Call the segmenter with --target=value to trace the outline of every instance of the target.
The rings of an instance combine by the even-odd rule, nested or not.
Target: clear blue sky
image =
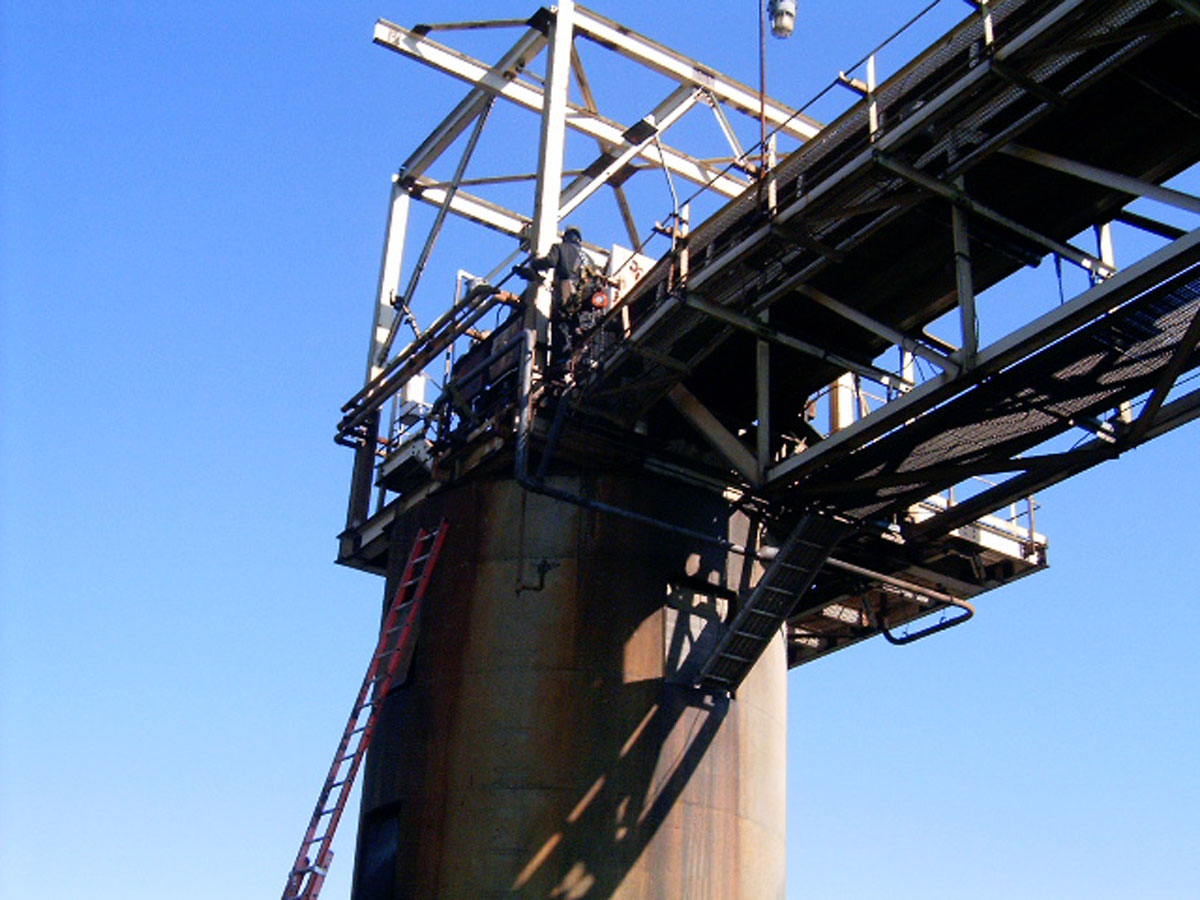
[[[7,900],[277,897],[373,642],[381,582],[331,563],[343,516],[351,455],[331,441],[339,407],[361,380],[390,173],[463,89],[370,43],[373,20],[419,21],[526,15],[533,8],[513,3],[32,2],[0,4],[2,443],[0,447],[0,894]],[[1046,493],[1037,526],[1051,538],[1051,570],[984,598],[972,624],[903,650],[872,641],[790,675],[789,898],[1200,897],[1200,665],[1195,512],[1200,506],[1195,425]],[[772,90],[793,105],[812,95],[915,10],[917,2],[802,2],[798,37],[771,46]],[[598,10],[754,84],[757,4],[594,1]],[[447,234],[419,316],[445,302],[456,260]],[[346,897],[354,847],[348,823],[325,896]],[[537,131],[533,118],[497,112],[500,136]],[[647,110],[659,97],[611,97]],[[670,206],[661,180],[648,202]],[[949,18],[968,7],[944,2]]]

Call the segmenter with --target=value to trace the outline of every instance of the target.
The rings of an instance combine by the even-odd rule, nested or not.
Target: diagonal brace
[[[626,131],[621,145],[603,153],[581,176],[563,189],[559,214],[560,221],[569,215],[620,171],[635,157],[639,155],[665,131],[674,124],[696,104],[698,97],[698,90],[686,86],[678,88],[637,124]]]
[[[1200,343],[1200,310],[1193,317],[1180,342],[1176,347],[1170,360],[1158,379],[1144,408],[1127,433],[1120,440],[1123,446],[1133,446],[1138,444],[1154,421],[1167,396],[1195,350]]]
[[[744,477],[754,486],[761,484],[761,474],[755,457],[716,417],[699,399],[681,384],[676,384],[667,395],[671,402],[684,418]]]
[[[475,58],[438,43],[393,23],[381,20],[375,25],[374,42],[460,79],[490,94],[500,96],[540,115],[546,103],[546,95],[542,89],[518,78],[507,78]],[[734,177],[717,168],[674,148],[652,145],[644,148],[639,155],[677,175],[727,197],[739,196],[750,184],[746,180]],[[614,121],[573,104],[568,104],[565,126],[616,145],[622,144],[626,129]]]
[[[1116,274],[1116,270],[1099,259],[1071,245],[1060,242],[1033,230],[998,212],[974,200],[964,191],[937,178],[881,153],[875,153],[874,158],[877,163],[888,170],[965,210],[984,218],[1076,264],[1085,270],[1101,278],[1108,278]]]

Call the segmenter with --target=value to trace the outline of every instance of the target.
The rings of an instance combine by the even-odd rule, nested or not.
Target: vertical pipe
[[[346,531],[350,531],[362,525],[369,518],[371,490],[374,472],[375,455],[379,432],[379,411],[372,411],[363,422],[363,442],[355,451],[347,513]]]
[[[994,40],[993,20],[989,4],[989,0],[979,0],[978,7],[982,18],[983,26],[984,44],[989,49],[993,46]]]
[[[759,86],[760,156],[758,176],[757,197],[761,209],[763,199],[763,187],[767,166],[767,136],[765,107],[766,99],[766,43],[765,39],[766,5],[766,0],[759,0],[758,20],[759,32],[759,68],[760,82]]]
[[[867,60],[867,96],[869,124],[869,134],[871,143],[875,141],[879,130],[879,122],[877,104],[875,96],[876,84],[876,56],[872,53]]]
[[[767,169],[768,173],[767,190],[767,207],[768,215],[775,216],[777,209],[777,180],[774,173],[777,160],[777,136],[773,134],[768,138]]]
[[[757,426],[756,430],[758,478],[760,482],[765,481],[767,471],[771,462],[771,453],[770,436],[772,428],[770,404],[770,343],[760,338],[756,344],[756,364]],[[769,308],[760,313],[760,321],[766,326],[769,318]]]

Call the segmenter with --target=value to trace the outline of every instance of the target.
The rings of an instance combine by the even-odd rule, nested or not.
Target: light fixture
[[[786,38],[791,36],[794,30],[796,13],[796,0],[769,0],[768,13],[770,17],[772,34],[777,38]]]

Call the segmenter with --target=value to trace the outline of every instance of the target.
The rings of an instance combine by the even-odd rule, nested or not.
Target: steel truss
[[[756,92],[569,2],[534,15],[512,48],[491,66],[429,39],[452,26],[375,26],[377,43],[468,83],[466,97],[408,158],[395,178],[366,386],[344,408],[339,438],[358,447],[360,473],[369,473],[381,404],[493,299],[476,295],[390,360],[406,222],[412,198],[510,236],[531,253],[545,253],[564,217],[605,187],[613,190],[631,241],[639,232],[621,185],[648,168],[730,199],[719,212],[694,227],[685,205],[663,229],[673,247],[621,300],[597,335],[620,332],[620,341],[580,349],[575,383],[562,395],[549,433],[538,411],[556,400],[537,374],[549,303],[544,290],[528,306],[524,335],[497,346],[470,377],[519,350],[522,359],[515,448],[518,473],[549,471],[556,454],[600,453],[740,489],[785,546],[835,520],[838,561],[776,559],[767,565],[757,603],[795,567],[805,584],[804,601],[761,608],[788,626],[794,665],[952,605],[971,613],[963,598],[1045,564],[1045,544],[1034,528],[1031,494],[1200,416],[1200,392],[1182,393],[1182,381],[1200,362],[1200,233],[1126,209],[1137,198],[1195,215],[1200,199],[1163,183],[1200,160],[1200,114],[1178,85],[1195,83],[1196,5],[1182,0],[1000,0],[980,4],[962,23],[899,71],[880,81],[870,57],[865,80],[843,76],[857,103],[769,171],[769,192],[756,189],[757,164],[728,126],[724,110],[763,116],[775,130],[801,140],[818,133],[816,124],[775,100],[758,107]],[[450,182],[428,177],[431,164],[482,118],[497,97],[542,116],[538,171],[502,177],[537,181],[536,205],[530,217],[465,192],[500,179],[467,179],[471,140]],[[1092,287],[988,347],[979,343],[980,294],[1047,255],[1081,269]],[[639,122],[627,126],[602,116],[573,42],[580,36],[674,80],[677,86]],[[730,142],[730,163],[722,166],[663,143],[665,130],[700,104],[711,108]],[[963,534],[990,529],[1016,545],[1013,559],[976,554],[973,573],[939,569],[934,554],[962,555]],[[352,491],[347,561],[371,567],[362,542],[386,529],[386,509],[367,520],[365,475]],[[1119,269],[1111,254],[1111,222],[1122,222],[1165,239],[1163,248]],[[467,466],[505,449],[513,436],[463,415]],[[598,151],[590,166],[564,173],[563,144],[568,128],[593,138]],[[696,447],[686,459],[657,455],[645,432]],[[1020,500],[1026,525],[990,523],[989,513]],[[936,338],[927,329],[943,315],[957,319],[957,341]],[[1046,449],[1048,441],[1080,429],[1087,436],[1075,447]],[[523,74],[543,49],[550,55],[543,82]],[[740,672],[753,663],[753,646],[727,649]],[[1076,237],[1091,227],[1102,237],[1092,252]],[[812,419],[818,400],[828,409],[828,428]],[[983,475],[993,483],[973,493],[961,488]],[[572,77],[584,102],[569,101]]]
[[[528,20],[497,20],[404,27],[381,19],[375,26],[374,40],[379,45],[471,85],[465,96],[400,165],[393,187],[367,364],[366,387],[346,405],[337,438],[373,455],[376,437],[362,428],[402,386],[412,367],[404,361],[425,356],[423,336],[414,329],[415,343],[393,356],[393,344],[404,322],[412,323],[409,305],[446,216],[451,214],[512,238],[529,253],[544,254],[556,238],[559,223],[606,186],[614,192],[630,242],[637,248],[648,228],[639,229],[623,185],[636,172],[656,168],[724,198],[740,196],[758,174],[757,165],[738,141],[725,110],[758,118],[791,137],[802,141],[819,132],[820,124],[780,102],[571,1],[540,9]],[[628,126],[601,114],[575,44],[579,37],[676,82],[678,86],[638,121]],[[542,122],[538,171],[474,179],[466,178],[467,167],[492,105],[498,98],[537,114]],[[664,134],[698,104],[710,109],[730,145],[731,160],[722,166],[663,143]],[[516,42],[491,65],[432,39],[433,32],[524,27]],[[437,207],[438,212],[419,259],[402,291],[401,276],[412,200]],[[537,209],[532,217],[463,189],[522,180],[537,182]],[[597,143],[597,155],[589,165],[569,174],[563,171],[564,136],[567,128],[590,136]],[[426,173],[469,129],[473,132],[450,181],[438,181]],[[549,56],[544,84],[524,76],[543,50]],[[533,325],[544,342],[549,299],[543,291],[535,305],[540,313]],[[578,105],[569,100],[571,75],[585,103]],[[590,246],[593,256],[605,256],[605,248]],[[560,184],[564,173],[573,177],[565,187]]]

